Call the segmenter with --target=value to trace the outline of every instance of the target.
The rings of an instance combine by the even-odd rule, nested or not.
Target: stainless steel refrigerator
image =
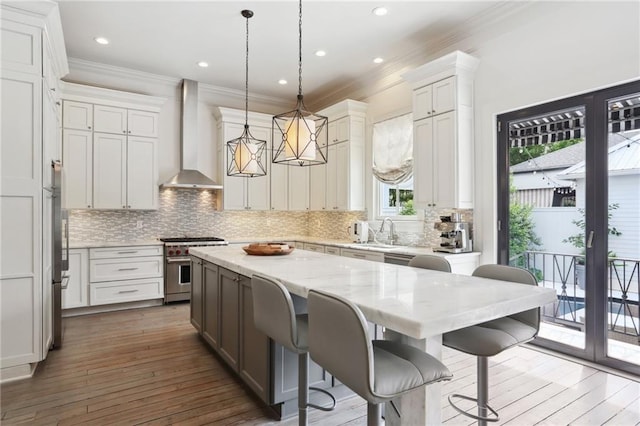
[[[68,212],[62,208],[62,166],[60,162],[52,162],[52,180],[53,184],[52,189],[52,234],[52,283],[53,287],[52,298],[52,329],[53,339],[52,344],[53,348],[61,348],[63,337],[62,318],[62,290],[67,286],[69,278],[68,272],[69,266],[69,231]]]

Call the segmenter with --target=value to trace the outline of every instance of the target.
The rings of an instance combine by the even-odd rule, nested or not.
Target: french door
[[[541,329],[535,344],[591,361],[640,375],[640,324],[639,317],[640,247],[640,80],[499,115],[498,117],[498,262],[528,269],[537,277],[539,285],[555,289],[558,295],[556,302],[541,309]]]

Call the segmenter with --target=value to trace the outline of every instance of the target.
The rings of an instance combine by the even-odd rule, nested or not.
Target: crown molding
[[[490,38],[497,28],[501,29],[499,34],[504,34],[505,26],[499,27],[504,21],[534,5],[535,1],[504,1],[478,14],[438,37],[425,40],[424,44],[418,48],[408,52],[389,61],[382,67],[349,82],[322,93],[312,93],[307,97],[315,99],[311,104],[312,109],[324,108],[346,98],[363,100],[400,84],[406,83],[402,75],[415,68],[449,53],[453,50],[462,50],[454,47],[471,38],[475,38],[479,40]],[[469,54],[473,53],[474,48],[464,49]],[[473,45],[478,45],[477,40]]]
[[[245,120],[245,110],[222,107],[218,107],[213,110],[214,116],[219,122],[244,124]],[[261,113],[248,111],[248,123],[250,126],[263,127],[271,127],[272,123],[272,117],[273,116]]]
[[[145,95],[79,84],[66,82],[61,82],[62,97],[66,100],[70,100],[82,102],[97,103],[97,98],[101,104],[118,107],[129,107],[133,104],[138,105],[143,105],[152,111],[159,112],[162,106],[166,102],[166,98]]]

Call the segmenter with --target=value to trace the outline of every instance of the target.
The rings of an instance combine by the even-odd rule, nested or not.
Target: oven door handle
[[[172,258],[167,258],[166,260],[168,264],[177,263],[185,263],[190,262],[191,258],[189,257],[174,257]]]

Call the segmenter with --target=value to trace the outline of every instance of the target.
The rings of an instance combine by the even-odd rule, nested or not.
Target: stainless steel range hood
[[[198,149],[197,126],[198,88],[198,82],[185,79],[182,83],[181,133],[180,141],[181,143],[181,164],[180,172],[164,183],[159,187],[167,188],[223,189],[222,185],[215,182],[204,174],[197,170]]]

